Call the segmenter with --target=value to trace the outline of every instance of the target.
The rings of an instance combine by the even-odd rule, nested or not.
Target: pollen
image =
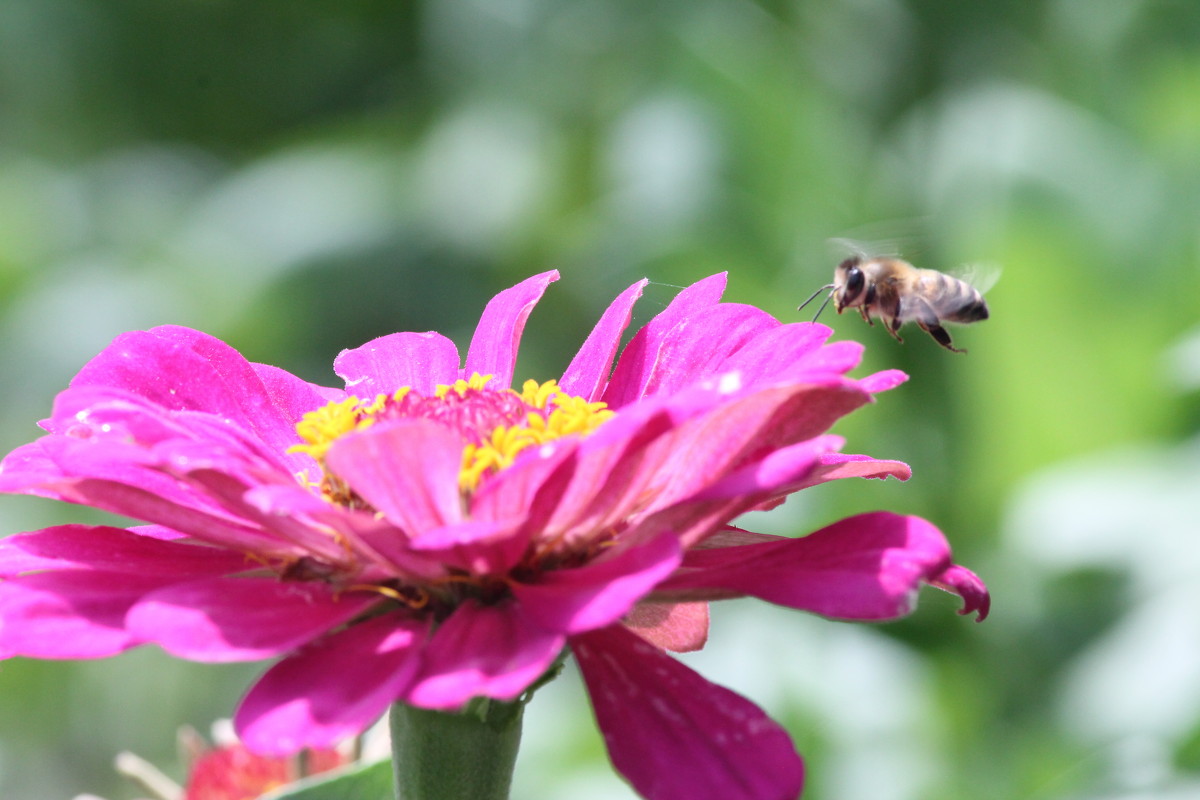
[[[364,417],[362,413],[362,402],[359,398],[351,396],[341,401],[335,401],[313,411],[307,412],[296,426],[297,432],[305,442],[288,448],[288,452],[305,452],[318,461],[322,460],[332,443],[345,434],[368,427],[374,421],[368,416]]]
[[[483,443],[468,444],[464,451],[459,480],[460,489],[465,492],[475,489],[485,475],[510,466],[522,451],[570,435],[584,436],[591,433],[614,414],[604,403],[587,401],[580,397],[569,395],[562,391],[553,380],[540,384],[531,380],[524,384],[521,397],[532,409],[526,416],[523,424],[496,427]]]
[[[464,496],[474,491],[486,477],[512,465],[521,452],[567,436],[587,436],[615,414],[605,404],[566,394],[554,381],[525,381],[520,392],[509,389],[494,390],[487,387],[493,376],[475,374],[450,384],[436,386],[433,396],[423,396],[405,387],[391,395],[380,395],[369,402],[352,396],[307,413],[296,426],[303,443],[292,446],[288,452],[306,452],[323,465],[324,456],[337,439],[384,421],[408,418],[430,419],[453,429],[463,438],[463,453],[458,485]],[[350,494],[347,487],[327,469],[318,487],[330,501],[343,505],[361,502]]]
[[[467,380],[459,379],[453,385],[440,384],[435,387],[435,397],[444,399],[451,391],[461,398],[466,397],[468,392],[484,390],[487,384],[492,379],[493,375],[482,375],[475,373]]]

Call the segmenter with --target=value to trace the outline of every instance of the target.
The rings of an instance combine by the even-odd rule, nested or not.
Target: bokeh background
[[[839,425],[850,450],[911,463],[911,482],[844,482],[811,490],[746,526],[799,535],[848,514],[883,508],[929,516],[994,590],[994,615],[981,626],[955,615],[954,599],[929,589],[912,618],[885,626],[844,625],[745,601],[720,608],[708,650],[686,661],[759,702],[788,727],[808,761],[810,800],[913,800],[1200,797],[1200,5],[1189,0],[1035,0],[970,4],[933,0],[488,0],[297,2],[211,0],[12,0],[0,3],[0,450],[26,442],[69,376],[119,332],[168,322],[219,334],[247,355],[328,384],[336,352],[392,330],[442,330],[464,345],[488,296],[552,266],[563,272],[529,322],[518,376],[557,376],[608,300],[639,277],[653,280],[633,322],[644,323],[683,285],[717,271],[729,271],[728,300],[758,304],[783,319],[832,273],[831,236],[889,243],[920,265],[944,269],[972,261],[1003,266],[988,322],[954,332],[969,356],[949,354],[915,329],[902,346],[855,318],[826,313],[838,336],[867,343],[864,370],[903,368],[913,379]],[[175,728],[228,716],[260,665],[190,666],[148,649],[101,662],[0,664],[0,798],[54,800],[88,790],[115,799],[137,796],[110,769],[115,752],[129,748],[177,774]],[[633,797],[609,769],[576,677],[568,673],[533,701],[514,799]],[[30,498],[1,498],[0,534],[98,516]]]

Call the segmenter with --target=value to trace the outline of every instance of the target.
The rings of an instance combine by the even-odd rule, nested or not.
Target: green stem
[[[460,713],[440,712],[397,703],[391,707],[390,721],[397,800],[507,800],[520,741],[524,703],[520,699],[509,704],[477,697]]]

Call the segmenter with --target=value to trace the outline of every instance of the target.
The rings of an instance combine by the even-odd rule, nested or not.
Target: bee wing
[[[1001,276],[1003,270],[999,265],[992,263],[972,263],[959,268],[950,273],[953,277],[966,282],[982,294],[986,294],[997,282]]]
[[[834,237],[827,240],[830,248],[839,259],[851,255],[864,259],[883,257],[897,257],[901,254],[900,240],[863,240],[841,237]]]
[[[926,240],[922,232],[929,230],[933,217],[915,216],[875,221],[858,225],[842,232],[841,236],[828,240],[833,252],[843,258],[849,255],[856,255],[864,259],[876,257],[900,257],[904,252],[918,258],[923,249],[922,245]]]

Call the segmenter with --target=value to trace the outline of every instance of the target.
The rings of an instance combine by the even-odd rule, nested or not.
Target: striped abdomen
[[[967,282],[949,275],[933,270],[922,270],[919,292],[933,308],[943,322],[969,323],[987,319],[989,315],[988,308],[982,294]]]

